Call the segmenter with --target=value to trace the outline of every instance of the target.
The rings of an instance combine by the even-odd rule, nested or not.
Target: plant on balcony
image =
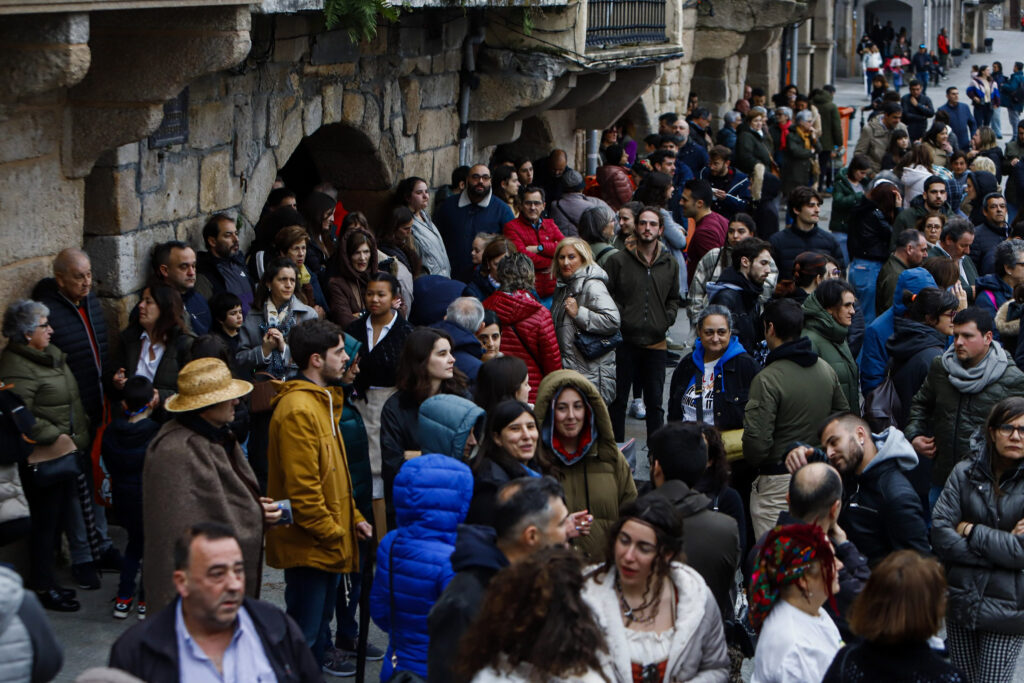
[[[379,16],[390,22],[397,21],[399,14],[399,8],[390,4],[389,0],[324,0],[324,12],[327,29],[332,29],[340,27],[344,28],[353,43],[372,40],[377,35],[377,22]]]

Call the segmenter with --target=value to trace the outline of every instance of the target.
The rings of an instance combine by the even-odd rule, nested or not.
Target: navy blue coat
[[[430,454],[409,460],[404,464],[395,480],[394,499],[398,528],[385,536],[377,551],[378,566],[370,598],[371,615],[375,623],[390,636],[387,653],[381,671],[381,681],[387,681],[392,675],[391,654],[396,653],[399,668],[426,677],[429,640],[427,622],[428,614],[454,575],[451,563],[458,525],[466,518],[473,490],[473,477],[467,465],[444,454]],[[392,615],[390,584],[392,570],[394,574],[394,611]]]
[[[482,364],[481,358],[483,353],[483,348],[476,336],[467,330],[447,320],[441,320],[431,326],[447,333],[452,337],[453,343],[452,351],[455,358],[456,367],[466,375],[471,383],[475,383],[479,369]]]

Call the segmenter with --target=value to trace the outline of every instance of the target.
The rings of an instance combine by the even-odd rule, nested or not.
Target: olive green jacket
[[[854,412],[859,412],[859,374],[858,367],[847,342],[849,328],[840,325],[822,305],[815,296],[811,295],[807,297],[803,305],[805,316],[804,336],[810,339],[814,351],[834,369],[848,404]]]

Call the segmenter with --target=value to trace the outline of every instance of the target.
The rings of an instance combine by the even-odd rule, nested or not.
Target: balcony
[[[587,24],[585,45],[589,49],[604,49],[630,45],[661,43],[666,42],[666,0],[587,0]]]

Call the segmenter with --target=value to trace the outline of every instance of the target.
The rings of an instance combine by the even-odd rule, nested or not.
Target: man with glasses
[[[797,187],[789,195],[789,211],[793,219],[793,224],[787,228],[772,235],[769,240],[774,252],[777,264],[783,279],[791,278],[795,259],[801,252],[812,251],[832,256],[836,262],[845,267],[845,260],[835,236],[817,226],[822,202],[821,196],[811,187]]]
[[[519,217],[505,224],[503,231],[504,236],[514,244],[519,251],[527,255],[534,264],[535,272],[535,286],[538,296],[543,300],[550,300],[555,289],[555,280],[551,273],[552,261],[557,245],[565,237],[553,219],[543,217],[545,207],[544,190],[536,186],[529,186],[523,193],[521,202],[522,210]]]
[[[929,503],[933,506],[953,467],[964,455],[973,451],[972,440],[975,431],[983,426],[992,407],[1003,398],[1013,395],[1024,395],[1024,375],[1001,345],[993,342],[993,318],[991,313],[976,306],[960,311],[954,318],[953,345],[933,361],[924,383],[913,400],[905,433],[918,455],[933,462]]]
[[[445,245],[452,271],[452,277],[468,283],[472,276],[473,266],[471,255],[473,238],[479,233],[501,233],[503,226],[515,218],[508,204],[493,197],[491,186],[491,173],[485,164],[476,164],[470,168],[465,190],[448,198],[438,210],[437,224]]]

